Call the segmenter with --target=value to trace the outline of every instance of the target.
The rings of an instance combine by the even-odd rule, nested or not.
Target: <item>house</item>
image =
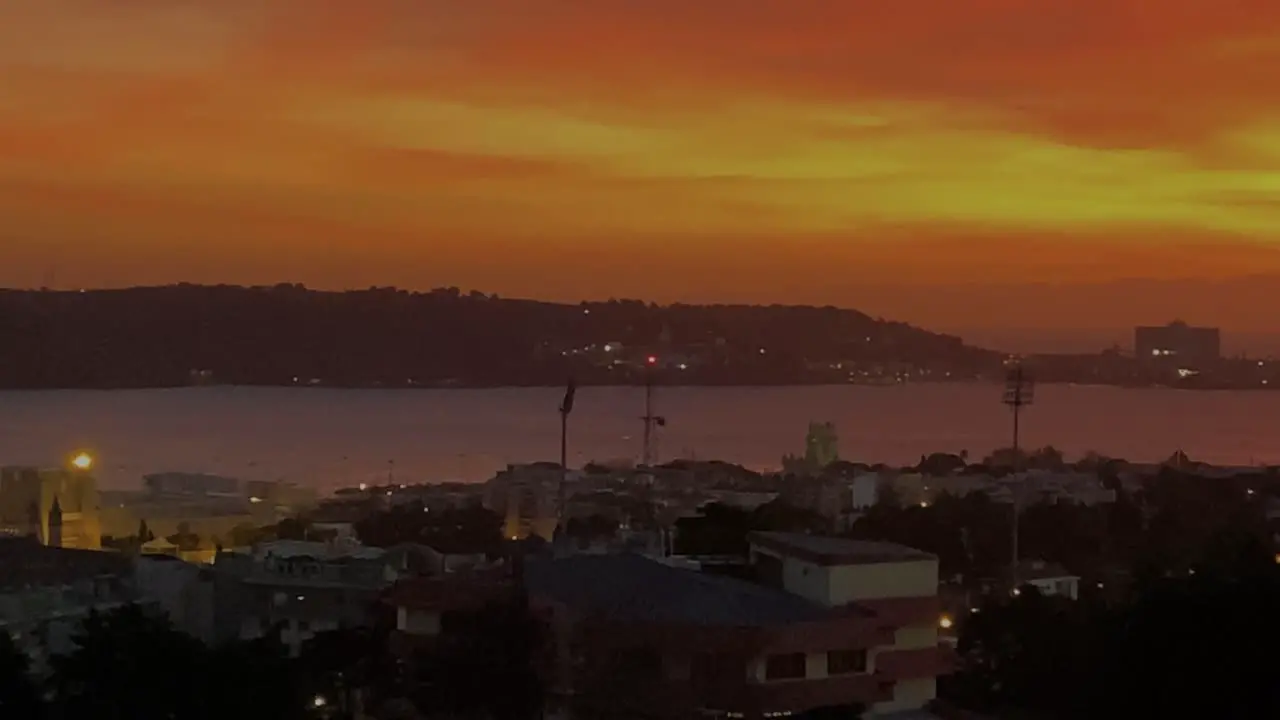
[[[220,552],[213,566],[215,586],[215,634],[220,638],[255,639],[279,627],[283,641],[295,655],[304,643],[318,633],[342,628],[367,626],[373,621],[380,595],[398,576],[382,549],[365,547],[349,541],[319,542],[281,540],[256,545],[251,552]]]
[[[1016,581],[1018,587],[1031,585],[1043,595],[1063,597],[1076,601],[1079,597],[1080,577],[1072,574],[1060,565],[1039,560],[1031,560],[1018,563]],[[1019,592],[1015,587],[1014,592]]]

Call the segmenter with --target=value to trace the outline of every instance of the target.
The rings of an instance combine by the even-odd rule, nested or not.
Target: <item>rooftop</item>
[[[936,560],[936,556],[907,546],[887,542],[867,541],[794,533],[772,532],[753,532],[748,536],[751,544],[821,565],[849,565],[906,562]]]
[[[1018,562],[1018,579],[1023,582],[1054,579],[1067,579],[1078,578],[1078,576],[1070,572],[1063,565],[1037,560],[1026,560]]]
[[[561,559],[530,561],[525,570],[526,585],[531,593],[551,598],[580,611],[606,616],[610,619],[635,622],[738,627],[766,627],[819,620],[828,617],[828,609],[798,596],[732,578],[669,566],[638,555],[581,555]]]
[[[128,574],[131,570],[131,561],[118,553],[99,551],[46,547],[28,537],[0,538],[0,589],[58,585],[64,585],[95,576]]]
[[[350,559],[373,560],[384,556],[387,552],[380,548],[364,546],[357,543],[322,542],[290,540],[276,540],[262,543],[255,547],[255,555],[260,558],[271,557],[284,559],[303,558],[332,561]]]

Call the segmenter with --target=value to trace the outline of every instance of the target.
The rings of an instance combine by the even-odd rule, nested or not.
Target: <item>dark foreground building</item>
[[[902,546],[775,533],[752,535],[751,563],[759,580],[751,582],[678,566],[666,559],[634,555],[583,555],[529,560],[523,575],[532,605],[547,623],[555,660],[548,672],[552,699],[549,716],[588,718],[750,718],[805,717],[818,710],[825,714],[862,706],[870,718],[917,712],[935,698],[937,676],[948,671],[948,657],[938,638],[937,559]],[[439,616],[450,604],[423,589],[395,593],[400,629],[407,634],[428,635],[440,627]]]

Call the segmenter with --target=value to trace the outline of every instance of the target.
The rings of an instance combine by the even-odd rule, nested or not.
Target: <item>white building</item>
[[[1032,586],[1043,595],[1069,598],[1076,601],[1079,597],[1080,577],[1069,573],[1066,569],[1059,565],[1038,560],[1019,562],[1016,581],[1019,586]]]

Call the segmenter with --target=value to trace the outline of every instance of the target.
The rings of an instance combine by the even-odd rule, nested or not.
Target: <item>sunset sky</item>
[[[832,303],[943,329],[1020,327],[1107,328],[1179,318],[1246,331],[1274,330],[1280,296],[1280,1],[1257,0],[0,0],[0,285],[79,287],[173,282],[302,282],[318,287],[455,285],[513,296]]]

